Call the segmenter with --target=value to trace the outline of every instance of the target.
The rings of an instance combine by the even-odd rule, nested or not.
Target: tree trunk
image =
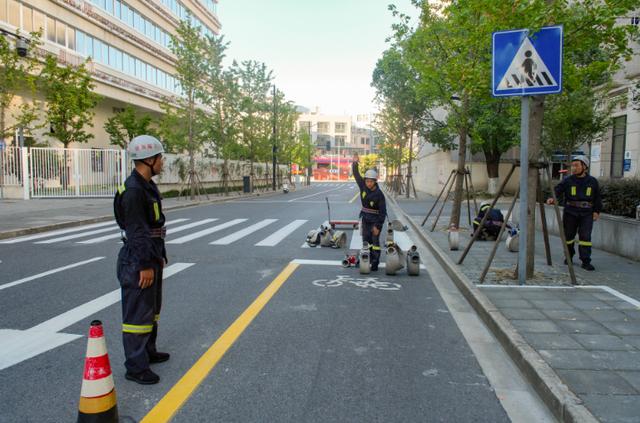
[[[460,222],[461,208],[463,197],[463,186],[466,162],[467,138],[467,129],[465,124],[463,127],[459,128],[459,141],[458,156],[457,171],[455,178],[454,198],[451,215],[450,226],[455,226],[455,228],[459,228]]]
[[[0,141],[4,141],[5,139],[5,129],[6,109],[4,106],[0,106]]]
[[[499,179],[499,167],[501,154],[493,150],[488,149],[484,151],[486,164],[486,168],[488,177],[488,194],[495,195],[497,191]]]
[[[532,97],[531,111],[529,119],[529,161],[530,165],[528,172],[528,188],[527,229],[527,256],[526,273],[527,279],[532,278],[534,274],[535,242],[535,215],[537,196],[538,175],[539,170],[531,165],[539,162],[544,106],[544,97],[538,96]]]
[[[410,198],[410,189],[412,181],[412,164],[413,142],[413,119],[412,121],[409,133],[409,157],[407,173],[406,194],[406,198]]]
[[[193,100],[190,95],[189,106],[188,129],[189,160],[189,170],[190,192],[190,199],[193,201],[195,198],[196,193],[195,166],[194,147],[193,138]]]

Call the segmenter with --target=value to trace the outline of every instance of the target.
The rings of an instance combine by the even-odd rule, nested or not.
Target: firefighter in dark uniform
[[[162,171],[164,150],[162,144],[153,136],[144,135],[133,138],[128,148],[129,157],[134,160],[135,168],[125,182],[118,190],[114,200],[114,211],[117,223],[124,232],[123,240],[124,244],[118,255],[117,272],[122,291],[122,304],[123,340],[125,355],[126,378],[141,384],[154,384],[159,382],[159,376],[150,369],[149,364],[163,362],[169,359],[170,354],[156,351],[156,343],[162,296],[162,285],[163,267],[167,262],[164,238],[166,233],[164,216],[162,212],[161,197],[156,185],[151,178]]]
[[[593,222],[598,220],[602,207],[600,192],[597,179],[588,174],[589,160],[584,156],[574,156],[571,164],[572,174],[561,181],[555,188],[556,198],[564,198],[563,227],[571,258],[575,255],[575,237],[578,233],[579,256],[582,262],[581,267],[589,271],[596,270],[591,263],[592,242],[591,237]],[[549,198],[546,204],[553,204],[553,198]]]
[[[370,247],[371,261],[371,271],[377,271],[380,260],[381,249],[380,244],[380,235],[387,216],[385,197],[377,183],[377,172],[372,169],[366,171],[363,179],[359,172],[358,165],[359,159],[357,153],[352,164],[352,172],[360,190],[360,197],[362,206],[360,214],[362,225],[361,231],[363,239],[363,243],[368,243]]]
[[[478,240],[495,240],[498,236],[505,218],[499,209],[492,209],[489,202],[485,201],[481,203],[479,211],[473,222],[473,229],[475,233],[486,213],[490,214],[485,221]],[[506,226],[510,229],[509,225]]]

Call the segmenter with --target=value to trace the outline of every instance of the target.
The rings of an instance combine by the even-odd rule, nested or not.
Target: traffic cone
[[[91,322],[89,334],[79,406],[78,423],[117,423],[119,419],[113,378],[108,355],[101,321],[95,320]]]

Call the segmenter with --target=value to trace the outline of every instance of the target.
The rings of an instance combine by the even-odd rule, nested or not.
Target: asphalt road
[[[359,208],[355,184],[317,184],[307,190],[269,197],[184,209],[167,213],[169,233],[167,241],[170,264],[166,271],[158,347],[172,354],[171,360],[152,367],[162,377],[159,384],[145,387],[125,380],[120,328],[121,314],[115,264],[120,245],[114,223],[0,242],[0,422],[68,422],[76,419],[89,323],[95,318],[103,321],[121,415],[140,421],[164,421],[174,414],[174,422],[498,422],[511,421],[427,271],[410,278],[404,271],[389,277],[382,270],[363,282],[356,269],[344,269],[335,263],[344,256],[344,251],[327,248],[303,248],[306,233],[327,219],[326,196],[331,202],[332,218],[356,219]],[[359,247],[359,235],[348,229],[348,246]],[[184,374],[195,375],[198,382],[183,379]]]

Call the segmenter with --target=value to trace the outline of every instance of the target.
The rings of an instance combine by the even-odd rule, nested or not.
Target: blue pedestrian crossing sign
[[[553,26],[551,27],[544,27],[534,34],[530,34],[528,29],[493,32],[492,91],[493,96],[520,96],[558,93],[562,91],[562,60],[563,26]]]

